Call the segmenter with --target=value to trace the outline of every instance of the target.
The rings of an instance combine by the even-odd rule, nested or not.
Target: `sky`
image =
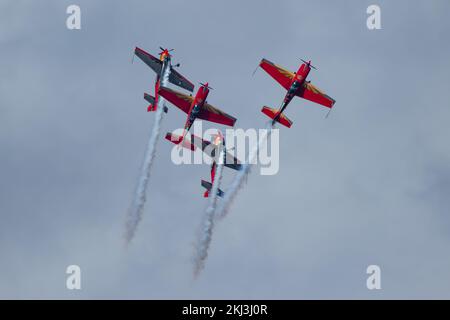
[[[0,9],[0,299],[411,299],[450,298],[450,150],[448,145],[450,109],[448,99],[450,60],[448,1],[279,1],[142,1],[30,1],[1,0]],[[126,213],[129,208],[155,115],[147,112],[143,92],[153,93],[154,73],[138,59],[131,63],[135,45],[157,55],[159,46],[174,48],[173,61],[182,63],[179,71],[195,83],[208,82],[214,88],[207,101],[238,118],[236,128],[262,128],[267,119],[259,110],[265,105],[277,107],[286,92],[262,70],[251,76],[262,57],[293,71],[299,67],[301,58],[311,60],[318,69],[310,72],[309,80],[337,101],[328,119],[324,108],[296,97],[285,112],[294,123],[290,129],[280,127],[280,169],[277,175],[263,176],[254,170],[227,217],[216,225],[205,269],[197,280],[192,277],[194,240],[207,204],[199,181],[209,177],[208,165],[174,165],[170,159],[172,145],[161,139],[153,168],[144,217],[131,246],[125,251],[122,238]],[[163,123],[163,133],[181,127],[186,116],[171,105]],[[73,3],[81,7],[81,30],[66,29],[66,8]],[[377,264],[381,270],[381,290],[366,289],[366,267]],[[82,290],[66,289],[66,267],[80,265]],[[366,8],[373,3],[381,7],[381,30],[368,30]],[[232,180],[233,172],[225,169],[225,183]],[[217,127],[204,123],[205,128]]]

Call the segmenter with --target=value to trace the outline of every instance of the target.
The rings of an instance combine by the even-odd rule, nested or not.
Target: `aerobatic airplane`
[[[317,69],[311,65],[311,61],[306,62],[306,61],[302,59],[303,63],[295,73],[285,69],[265,59],[262,59],[259,66],[263,69],[283,87],[287,90],[287,92],[281,106],[278,110],[264,106],[261,111],[273,120],[272,123],[278,122],[287,127],[290,128],[293,122],[285,116],[283,112],[294,96],[301,97],[329,108],[333,107],[335,100],[330,97],[306,80],[311,68]]]
[[[239,161],[230,153],[225,148],[225,140],[220,130],[217,131],[219,133],[212,135],[212,141],[207,141],[195,135],[191,134],[190,139],[182,139],[182,137],[172,133],[167,133],[165,138],[170,141],[176,144],[180,144],[185,148],[195,151],[197,147],[203,149],[201,150],[213,159],[210,172],[211,178],[211,182],[201,180],[201,184],[206,190],[204,193],[204,197],[209,197],[214,182],[217,165],[216,159],[220,154],[220,148],[224,148],[223,161],[223,165],[234,170],[241,170],[242,166]],[[224,192],[218,188],[217,195],[223,198]]]
[[[160,47],[161,51],[159,54],[159,59],[153,56],[140,48],[136,47],[134,52],[136,56],[137,56],[153,70],[157,75],[155,83],[155,95],[154,97],[149,94],[144,93],[144,99],[150,103],[147,109],[148,112],[155,111],[157,110],[159,97],[158,92],[161,85],[161,80],[166,72],[170,72],[168,80],[172,83],[191,92],[194,90],[194,86],[189,80],[184,77],[173,68],[181,66],[179,63],[175,65],[171,64],[171,53],[175,49],[170,49],[170,50]],[[168,113],[167,112],[167,107],[164,107],[164,112]]]
[[[179,92],[166,87],[161,86],[158,92],[163,97],[187,114],[187,119],[185,123],[183,136],[180,138],[183,140],[196,118],[230,126],[234,126],[236,119],[215,107],[207,103],[206,99],[211,89],[207,82],[206,84],[200,83],[200,87],[194,97]]]

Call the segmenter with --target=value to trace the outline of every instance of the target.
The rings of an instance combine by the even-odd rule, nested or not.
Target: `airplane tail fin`
[[[201,180],[201,185],[207,190],[204,193],[204,197],[209,197],[209,194],[212,188],[212,183],[208,182],[204,180]],[[218,189],[217,194],[219,197],[223,197],[224,196],[224,192],[220,189]]]
[[[180,145],[183,147],[192,151],[194,151],[196,150],[196,146],[190,142],[190,141],[185,138],[184,140],[183,137],[172,133],[167,133],[165,137],[165,139],[175,144]]]
[[[293,122],[282,113],[280,114],[279,115],[278,110],[264,106],[261,111],[270,118],[279,123],[289,128],[291,127],[292,123]]]
[[[144,98],[146,101],[150,103],[147,109],[147,112],[152,112],[157,110],[157,103],[155,97],[151,96],[150,94],[144,93]],[[165,114],[166,113],[168,112],[168,109],[165,105],[164,108],[163,106]]]

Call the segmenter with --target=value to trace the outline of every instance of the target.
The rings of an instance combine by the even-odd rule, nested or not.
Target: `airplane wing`
[[[193,134],[191,134],[190,139],[191,143],[192,143],[203,151],[210,145],[210,142],[203,139]],[[213,156],[213,150],[209,155],[212,156]]]
[[[319,89],[307,81],[304,85],[304,91],[303,89],[299,95],[299,96],[303,98],[319,104],[329,108],[332,108],[335,102],[335,100],[327,95]]]
[[[229,126],[234,126],[235,123],[237,119],[216,108],[209,104],[205,103],[200,111],[197,118],[201,119],[221,124]]]
[[[196,151],[196,146],[190,142],[191,141],[185,138],[184,140],[183,137],[173,133],[168,132],[165,137],[165,139],[175,144],[180,145],[181,143],[181,146],[192,151]]]
[[[179,92],[166,87],[161,86],[158,92],[159,94],[187,114],[189,113],[189,110],[193,100],[193,97]]]
[[[206,153],[211,157],[214,158],[216,153],[217,147],[213,145],[208,141],[201,138],[193,134],[191,134],[190,140],[192,144],[196,147],[201,148],[202,151]],[[226,151],[225,154],[225,161],[224,166],[228,167],[235,170],[240,170],[242,166],[239,160],[233,156],[230,152]]]
[[[135,51],[135,55],[137,56],[155,72],[159,75],[161,73],[162,63],[159,59],[155,57],[143,50],[136,46]]]
[[[265,59],[262,59],[260,63],[260,67],[263,69],[273,78],[284,88],[287,90],[289,90],[290,85],[295,74],[294,73],[283,68]]]
[[[194,88],[194,84],[193,84],[186,78],[179,73],[172,67],[171,66],[171,71],[169,77],[169,81],[174,84],[191,92],[193,92]]]
[[[186,138],[182,141],[186,143],[182,146],[195,152],[196,148],[199,148],[209,156],[214,157],[215,153],[215,146],[207,147],[211,145],[211,142],[205,140],[200,137],[193,134],[188,134]],[[180,144],[182,137],[178,135],[171,133],[167,133],[166,135],[166,139],[176,144]]]
[[[224,167],[225,166],[238,171],[241,170],[242,166],[243,165],[239,163],[241,162],[231,154],[228,151],[227,153],[226,151]]]

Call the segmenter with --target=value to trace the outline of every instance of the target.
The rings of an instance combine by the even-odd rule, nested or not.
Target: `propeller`
[[[302,59],[300,59],[302,62],[306,64],[310,67],[316,70],[318,69],[312,65],[310,61],[306,61]]]
[[[221,141],[225,140],[224,139],[224,137],[221,131],[217,129],[217,133],[211,134],[211,137],[213,140],[217,138],[220,138]]]
[[[170,49],[165,49],[164,48],[160,46],[159,49],[160,47],[161,52],[158,54],[162,54],[165,50],[167,50],[167,52],[171,52],[175,50],[173,49],[168,50]]]
[[[213,90],[213,88],[208,85],[210,84],[206,83],[206,84],[200,82],[199,84],[204,87],[206,87],[211,90]]]

